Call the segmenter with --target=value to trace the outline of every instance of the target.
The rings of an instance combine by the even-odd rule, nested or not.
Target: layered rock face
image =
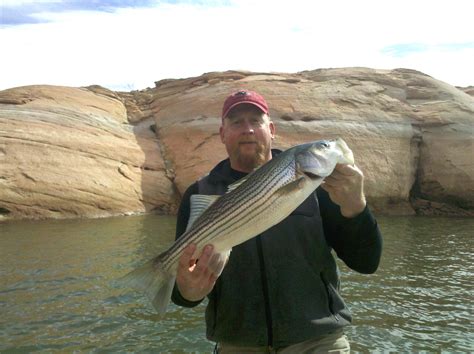
[[[464,91],[412,70],[400,69],[389,71],[360,68],[310,70],[296,74],[233,72],[209,73],[196,78],[158,81],[155,88],[127,93],[116,93],[100,87],[76,88],[37,86],[11,89],[0,92],[0,209],[5,218],[72,217],[76,216],[95,217],[157,210],[168,213],[175,211],[181,195],[187,187],[227,155],[218,135],[222,103],[229,93],[242,88],[256,90],[266,97],[277,132],[275,147],[283,149],[298,143],[325,138],[342,137],[354,151],[356,162],[366,175],[365,189],[369,203],[376,212],[386,214],[474,215],[474,100],[467,87]]]
[[[172,212],[176,209],[177,197],[172,182],[166,176],[165,166],[157,147],[156,137],[149,130],[128,124],[126,107],[115,93],[99,88],[77,88],[42,86],[34,86],[0,91],[0,211],[4,218],[45,218],[98,217],[149,211],[156,209],[166,212]]]

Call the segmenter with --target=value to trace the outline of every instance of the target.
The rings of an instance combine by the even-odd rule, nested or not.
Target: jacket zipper
[[[268,281],[266,273],[265,265],[264,261],[262,243],[260,234],[256,239],[260,270],[261,276],[263,293],[264,299],[266,319],[267,328],[268,346],[271,347],[273,346],[273,330],[271,310],[269,300]]]

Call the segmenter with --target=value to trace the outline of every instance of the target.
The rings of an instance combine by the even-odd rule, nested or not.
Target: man
[[[181,255],[172,301],[179,305],[187,307],[197,306],[207,295],[209,300],[206,310],[207,338],[218,343],[218,353],[272,352],[285,353],[338,351],[349,352],[349,344],[341,329],[351,322],[351,315],[339,293],[339,275],[331,249],[351,268],[362,273],[374,273],[380,261],[382,239],[376,221],[367,207],[363,189],[363,174],[356,166],[338,165],[330,177],[287,218],[262,234],[233,248],[227,264],[219,277],[208,267],[213,251],[212,245],[207,245],[198,260],[192,258],[196,245],[190,244]],[[268,106],[264,98],[256,92],[241,90],[230,95],[224,103],[220,131],[221,142],[225,145],[229,158],[219,163],[207,176],[190,186],[184,194],[178,214],[176,237],[184,234],[189,217],[191,194],[224,194],[228,185],[238,180],[280,152],[271,148],[275,133],[275,124],[270,120]]]

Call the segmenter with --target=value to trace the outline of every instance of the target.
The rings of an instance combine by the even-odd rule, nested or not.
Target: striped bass
[[[206,244],[213,244],[215,254],[209,263],[215,274],[220,275],[232,248],[260,234],[287,217],[320,185],[324,178],[330,175],[337,164],[354,164],[353,153],[342,139],[322,140],[294,146],[283,152],[229,187],[227,193],[221,196],[192,195],[190,216],[186,231],[165,251],[141,267],[128,274],[122,279],[123,285],[144,291],[156,310],[162,315],[166,310],[175,282],[179,260],[185,247],[192,242],[197,246],[193,258],[198,258]]]

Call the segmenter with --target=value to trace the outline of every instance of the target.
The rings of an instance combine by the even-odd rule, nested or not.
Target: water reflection
[[[98,220],[31,222],[1,224],[0,253],[1,278],[0,299],[3,320],[0,326],[0,350],[17,350],[21,352],[60,350],[72,351],[77,350],[86,351],[99,348],[115,351],[162,350],[173,347],[177,337],[169,330],[178,326],[186,326],[185,314],[171,315],[161,322],[140,295],[114,288],[113,281],[164,248],[174,236],[174,217],[144,216]],[[207,350],[211,345],[203,340],[203,331],[198,331],[194,326],[180,332],[189,334],[191,328],[194,332],[187,341],[182,341],[182,345],[195,346],[194,342],[204,343],[202,349]]]
[[[473,268],[472,233],[474,223],[473,219],[391,218],[384,218],[380,220],[385,239],[383,259],[380,268],[376,274],[369,276],[358,275],[341,266],[344,271],[343,283],[345,296],[354,314],[355,325],[348,330],[354,349],[362,351],[370,349],[398,351],[402,349],[406,351],[436,351],[440,349],[473,350],[472,317]]]
[[[160,319],[140,293],[115,288],[114,280],[159,253],[173,241],[175,218],[152,215],[98,220],[27,222],[0,224],[0,305],[2,309],[2,320],[0,324],[0,351],[32,352],[37,351],[93,351],[99,348],[108,351],[160,352],[211,352],[214,345],[204,339],[203,306],[189,310],[170,305],[166,318]],[[379,219],[384,235],[384,252],[381,266],[376,274],[367,276],[352,272],[341,263],[343,291],[344,296],[354,315],[354,325],[347,330],[354,350],[364,352],[371,350],[404,351],[474,351],[472,302],[474,265],[472,245],[473,219],[410,218],[383,218]]]

